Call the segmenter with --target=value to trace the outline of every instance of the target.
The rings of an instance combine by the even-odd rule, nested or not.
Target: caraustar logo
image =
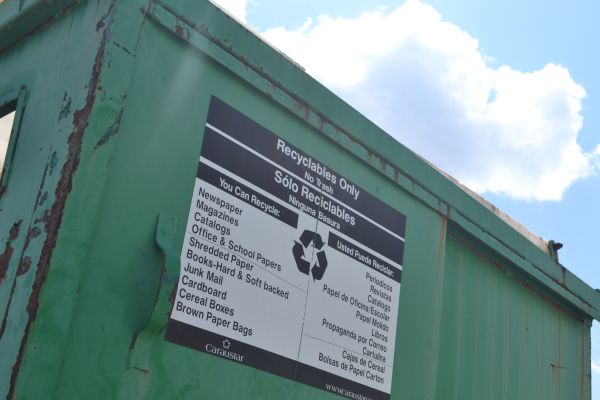
[[[212,344],[206,344],[205,349],[206,352],[226,358],[242,363],[245,356],[239,354],[228,350],[231,346],[231,342],[227,339],[222,342],[223,348],[216,347]]]

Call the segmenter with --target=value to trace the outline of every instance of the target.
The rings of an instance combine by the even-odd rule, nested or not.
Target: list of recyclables
[[[213,96],[209,110],[181,256],[181,271],[166,337],[171,341],[296,380],[349,398],[390,399],[406,218],[318,160],[300,151],[292,145]]]

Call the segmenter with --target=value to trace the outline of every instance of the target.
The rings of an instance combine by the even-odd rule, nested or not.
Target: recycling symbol
[[[304,230],[299,239],[299,241],[294,241],[294,245],[292,251],[298,270],[306,275],[312,274],[313,280],[321,280],[324,274],[328,264],[325,252],[322,248],[324,244],[321,237],[318,233],[308,230]],[[311,243],[317,251],[316,255],[317,260],[311,269],[310,261],[305,259],[305,249],[307,249]]]

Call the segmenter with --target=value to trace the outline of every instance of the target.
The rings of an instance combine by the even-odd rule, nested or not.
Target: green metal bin
[[[554,244],[536,237],[399,143],[307,75],[300,67],[208,1],[6,0],[0,3],[0,116],[16,112],[0,188],[0,396],[9,399],[333,399],[590,400],[590,326],[600,315],[600,295],[559,263]]]

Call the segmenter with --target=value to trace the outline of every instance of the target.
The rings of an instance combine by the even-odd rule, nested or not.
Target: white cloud
[[[592,372],[596,374],[600,374],[600,364],[593,361],[591,363],[591,368]]]
[[[382,10],[364,13],[355,19],[334,18],[323,14],[315,21],[309,19],[300,29],[290,30],[280,27],[266,30],[263,35],[306,68],[308,72],[380,125],[401,142],[433,162],[478,192],[492,192],[528,200],[560,200],[567,188],[575,181],[591,174],[600,159],[600,145],[594,154],[584,152],[577,142],[577,137],[582,126],[581,103],[586,94],[584,88],[573,80],[567,69],[551,63],[534,72],[517,71],[508,66],[492,67],[493,58],[481,53],[477,40],[457,26],[443,20],[435,9],[417,0],[409,0],[402,6],[389,12]]]
[[[218,5],[228,11],[232,15],[236,18],[243,22],[246,22],[247,9],[247,5],[248,1],[246,0],[210,0],[214,3]]]
[[[592,173],[596,175],[600,173],[600,144],[599,143],[589,157],[592,167]]]

